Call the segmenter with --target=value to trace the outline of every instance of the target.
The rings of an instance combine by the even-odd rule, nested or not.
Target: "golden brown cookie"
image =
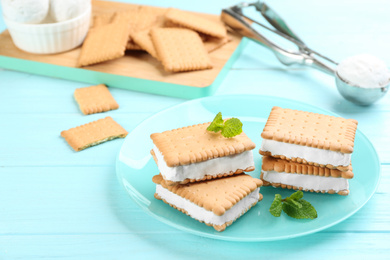
[[[165,15],[166,20],[174,24],[176,24],[182,27],[188,28],[207,35],[219,38],[224,38],[228,35],[226,29],[222,23],[215,22],[208,19],[189,12],[188,12],[173,8],[170,8]]]
[[[158,56],[163,65],[165,70],[169,72],[175,72],[199,70],[208,69],[212,69],[212,64],[207,52],[199,36],[196,32],[187,29],[175,28],[153,28],[151,31],[151,37]]]
[[[87,115],[97,113],[118,109],[119,105],[112,96],[107,87],[103,84],[99,84],[99,85],[81,88],[76,89],[74,93],[75,100],[76,100],[83,114]]]
[[[348,119],[315,113],[289,109],[285,109],[278,107],[273,107],[266,124],[261,135],[262,138],[276,141],[305,146],[344,153],[352,153],[353,151],[355,134],[357,127],[357,121],[352,119]]]
[[[128,42],[129,32],[129,25],[123,20],[119,20],[108,24],[96,27],[90,29],[86,38],[82,46],[77,66],[80,67],[86,66],[98,63],[115,59],[124,56],[127,42]]]
[[[105,117],[107,118],[97,120],[68,130],[62,131],[61,135],[75,151],[80,151],[89,147],[117,138],[124,138],[129,133],[117,123],[110,117]]]
[[[168,167],[173,167],[181,165],[187,165],[193,163],[197,163],[216,158],[237,154],[254,149],[255,145],[244,132],[232,138],[225,138],[219,133],[210,132],[206,130],[210,123],[210,122],[201,124],[189,126],[159,133],[155,133],[150,136],[154,144],[159,150],[163,156]]]

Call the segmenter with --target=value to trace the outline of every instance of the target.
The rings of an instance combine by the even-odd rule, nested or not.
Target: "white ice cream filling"
[[[221,216],[216,215],[211,211],[206,210],[205,208],[201,207],[182,197],[157,184],[156,187],[156,193],[163,199],[168,203],[182,209],[186,210],[187,214],[193,218],[204,222],[208,224],[218,225],[222,225],[230,221],[234,221],[242,215],[255,203],[259,200],[259,194],[260,188],[258,188],[249,194],[234,205],[229,209]]]
[[[300,158],[305,160],[308,162],[319,163],[317,164],[325,165],[329,164],[335,166],[349,166],[351,161],[351,154],[347,154],[339,152],[321,149],[305,146],[287,143],[277,141],[273,140],[263,139],[261,147],[261,151],[267,152],[271,152],[272,156],[278,155],[282,155],[290,159],[293,158]]]
[[[219,174],[223,174],[238,171],[236,170],[240,169],[244,170],[249,167],[254,167],[253,150],[243,152],[243,153],[216,158],[208,160],[202,162],[194,163],[188,165],[184,165],[173,167],[167,166],[162,154],[156,146],[154,146],[153,150],[157,159],[157,165],[159,169],[165,180],[168,180],[176,182],[182,181],[186,179],[194,179],[198,180],[203,178],[208,175],[215,176]]]
[[[267,181],[271,183],[278,183],[288,185],[295,186],[299,188],[301,187],[305,190],[324,191],[334,190],[336,193],[343,190],[348,190],[349,186],[348,180],[343,178],[328,177],[299,174],[273,171],[262,171],[263,175],[263,180]]]

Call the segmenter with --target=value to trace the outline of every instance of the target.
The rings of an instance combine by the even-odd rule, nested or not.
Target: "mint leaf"
[[[289,196],[291,197],[287,197],[294,200],[298,200],[302,198],[303,196],[303,192],[299,190],[294,193]]]
[[[291,197],[288,197],[284,200],[289,203],[294,204],[294,206],[299,207],[297,208],[302,208],[302,204],[295,200],[290,198]]]
[[[282,210],[282,198],[280,194],[275,194],[275,196],[274,201],[273,201],[269,210],[272,215],[276,217],[280,217]]]
[[[307,218],[314,219],[318,217],[317,212],[315,208],[307,201],[303,199],[299,200],[299,201],[302,205],[302,210],[307,217]]]
[[[242,132],[242,128],[243,124],[242,123],[239,119],[235,118],[231,118],[225,122],[224,127],[221,132],[221,133],[223,136],[228,138],[233,137],[240,134]]]
[[[298,219],[312,219],[317,218],[317,213],[315,209],[310,203],[303,199],[302,199],[297,202],[301,205],[300,209],[296,204],[292,203],[292,200],[288,200],[283,203],[283,211],[289,216]]]
[[[314,207],[306,200],[302,199],[303,195],[303,191],[298,191],[283,199],[280,194],[276,194],[274,199],[269,210],[273,216],[278,217],[281,215],[281,211],[283,211],[289,216],[298,219],[313,219],[318,217],[317,212]]]
[[[217,132],[223,129],[224,125],[224,122],[222,118],[222,114],[220,111],[215,117],[211,123],[208,127],[207,130],[210,131]]]
[[[219,112],[207,128],[208,131],[218,132],[221,131],[222,136],[226,137],[228,138],[233,137],[242,133],[242,128],[243,124],[240,120],[236,118],[232,118],[224,122],[222,118],[222,114],[223,113]]]

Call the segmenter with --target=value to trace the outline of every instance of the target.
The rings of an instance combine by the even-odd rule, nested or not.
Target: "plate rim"
[[[185,231],[185,232],[203,237],[226,241],[247,242],[260,242],[284,240],[316,233],[338,224],[352,216],[364,206],[372,197],[375,193],[380,183],[382,169],[381,166],[380,158],[374,146],[367,136],[358,128],[357,131],[373,150],[376,160],[378,163],[378,180],[376,183],[374,188],[365,201],[358,207],[347,214],[343,217],[333,222],[318,228],[294,234],[269,238],[270,237],[242,238],[238,238],[231,236],[221,236],[192,229],[182,225],[178,225],[146,209],[144,205],[140,201],[136,199],[129,193],[120,177],[120,173],[119,166],[121,162],[119,154],[120,154],[123,146],[123,143],[116,156],[115,166],[116,176],[120,184],[124,189],[129,197],[146,213],[159,221],[168,225],[180,231]],[[273,96],[261,95],[237,94],[239,95],[219,95],[200,98],[187,101],[164,108],[143,120],[129,131],[129,135],[134,130],[139,127],[145,122],[153,119],[163,113],[183,106],[191,105],[191,103],[195,103],[210,99],[217,99],[231,97],[238,98],[265,98],[269,100],[281,101],[283,102],[296,103],[313,108],[316,110],[320,110],[326,114],[341,117],[337,113],[303,102],[285,98],[281,98]]]

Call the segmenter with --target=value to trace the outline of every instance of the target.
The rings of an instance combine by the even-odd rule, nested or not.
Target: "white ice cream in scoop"
[[[48,14],[49,10],[49,0],[1,0],[2,7],[4,16],[11,20],[15,22],[24,23],[29,23],[33,24],[40,23],[45,19]],[[63,1],[66,2],[68,1]]]
[[[367,54],[362,54],[353,56],[341,61],[337,68],[337,73],[340,78],[347,83],[356,86],[363,88],[379,88],[384,87],[389,84],[390,80],[390,72],[388,68],[384,62],[374,56]]]
[[[54,21],[59,22],[65,21],[76,17],[80,15],[87,10],[92,1],[88,0],[50,0],[50,15]]]

